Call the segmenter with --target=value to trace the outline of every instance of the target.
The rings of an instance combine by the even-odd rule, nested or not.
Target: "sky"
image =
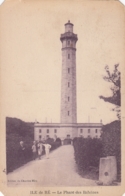
[[[0,47],[1,57],[0,61],[1,67],[1,90],[2,113],[3,117],[15,117],[29,122],[33,122],[36,120],[39,122],[60,122],[61,88],[61,76],[62,62],[61,49],[60,34],[64,32],[64,25],[69,19],[74,25],[74,33],[78,35],[78,41],[76,45],[76,67],[77,89],[77,122],[100,122],[100,119],[105,124],[117,119],[116,113],[112,111],[114,105],[105,102],[99,98],[100,95],[109,96],[111,95],[110,84],[102,78],[106,74],[105,67],[107,64],[112,72],[115,64],[119,63],[119,70],[121,71],[124,65],[124,45],[123,41],[124,35],[124,13],[122,4],[116,1],[76,1],[62,1],[48,1],[39,0],[33,1],[20,1],[12,0],[2,4],[0,12],[1,12],[0,19],[0,40],[1,44]]]

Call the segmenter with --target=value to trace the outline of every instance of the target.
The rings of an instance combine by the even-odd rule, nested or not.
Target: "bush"
[[[12,133],[6,136],[6,159],[7,173],[10,172],[26,163],[31,160],[32,160],[32,153],[31,149],[32,143],[32,138],[28,137],[22,138],[20,135]],[[20,141],[23,140],[25,145],[25,149],[24,152],[21,153],[20,146]],[[23,153],[25,154],[22,154]]]
[[[79,169],[85,170],[89,169],[90,166],[99,168],[99,161],[101,157],[114,156],[116,156],[117,164],[118,179],[120,182],[121,178],[121,125],[120,121],[115,121],[111,123],[106,125],[103,125],[102,130],[102,134],[100,139],[94,138],[95,139],[87,138],[75,138],[73,139],[73,143],[75,155],[75,159]]]
[[[7,173],[12,171],[17,168],[20,167],[33,159],[32,151],[31,147],[32,148],[34,138],[33,135],[34,132],[33,123],[27,123],[19,119],[15,118],[11,118],[7,117],[6,120],[6,163]],[[61,141],[58,137],[54,143],[54,140],[52,138],[48,138],[47,141],[52,147],[51,150],[53,150],[55,149],[61,145]],[[23,141],[25,146],[25,150],[23,151],[21,150],[20,145],[20,141]],[[43,155],[45,152],[45,150],[43,150]]]
[[[46,141],[47,143],[51,145],[51,150],[53,150],[59,147],[60,145],[61,147],[61,140],[62,139],[58,138],[54,141],[54,139],[50,138],[49,137]]]
[[[95,167],[99,167],[99,161],[102,154],[102,143],[100,139],[94,138],[95,139],[89,138],[74,138],[73,143],[75,155],[75,159],[79,169],[85,170],[89,168],[91,166]]]
[[[69,138],[67,138],[63,140],[63,144],[66,145],[72,144],[71,143],[72,140]]]
[[[103,151],[102,154],[104,157],[107,156],[116,156],[117,164],[118,178],[120,181],[121,177],[121,125],[120,121],[115,121],[111,123],[103,126],[102,131],[103,131],[102,133],[102,137],[101,135],[102,139]]]

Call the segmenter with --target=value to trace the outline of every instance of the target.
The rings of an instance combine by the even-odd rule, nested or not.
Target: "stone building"
[[[72,138],[80,136],[85,137],[95,137],[99,138],[101,134],[102,123],[77,123],[77,109],[76,82],[76,43],[78,39],[76,34],[73,33],[73,24],[68,21],[69,22],[65,24],[65,31],[62,35],[61,33],[60,39],[62,43],[62,68],[61,89],[61,119],[60,123],[35,123],[34,126],[34,139],[36,140],[40,140],[45,139],[48,137],[52,138],[57,137],[61,138],[62,140],[68,137],[68,138]]]

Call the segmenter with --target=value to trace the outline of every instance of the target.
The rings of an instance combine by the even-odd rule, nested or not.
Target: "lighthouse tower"
[[[100,138],[101,134],[102,124],[102,122],[98,123],[77,123],[77,116],[76,85],[76,43],[78,39],[76,34],[73,33],[73,24],[68,21],[69,22],[65,24],[65,31],[62,35],[61,33],[60,39],[62,44],[62,68],[61,89],[61,116],[60,123],[38,123],[36,122],[34,126],[34,140],[41,140],[48,139],[49,137],[54,139],[58,137],[62,140],[62,144],[66,144],[66,143],[71,140],[64,140],[70,138],[72,139],[79,136],[86,137],[84,138],[90,137],[95,138],[93,137]]]
[[[61,123],[71,123],[69,124],[77,123],[77,115],[76,96],[76,43],[78,39],[76,34],[73,33],[73,24],[68,21],[69,22],[65,24],[65,33],[61,35],[60,39],[62,43],[62,71],[61,90]]]

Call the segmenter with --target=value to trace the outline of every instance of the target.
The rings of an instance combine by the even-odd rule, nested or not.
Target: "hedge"
[[[19,142],[22,140],[22,136],[21,138],[18,134],[9,134],[8,136],[7,134],[6,141],[7,139],[6,144],[6,155],[7,173],[10,172],[26,163],[31,160],[32,153],[31,148],[32,143],[32,139],[28,137],[23,138],[24,144],[25,144],[25,148],[24,155],[23,155],[20,150],[20,146]]]
[[[102,143],[100,139],[94,138],[95,139],[89,138],[74,138],[73,142],[75,157],[76,162],[79,168],[80,169],[85,170],[89,168],[91,166],[95,167],[99,167],[99,161],[102,154]]]
[[[7,173],[11,172],[15,169],[19,167],[20,167],[33,159],[32,151],[31,147],[32,149],[33,141],[31,140],[27,140],[25,137],[24,140],[25,149],[24,151],[20,150],[20,146],[19,142],[20,142],[22,138],[21,138],[17,135],[13,135],[13,137],[11,133],[11,139],[8,135],[7,138],[8,142],[7,143]],[[51,144],[51,150],[55,150],[57,148],[61,145],[61,141],[58,137],[55,143],[52,138],[48,138],[50,139],[47,139],[47,143]],[[45,149],[43,146],[43,151],[42,155],[46,154],[45,153]]]
[[[91,166],[96,167],[99,169],[99,161],[101,157],[114,156],[116,156],[117,164],[118,179],[120,182],[121,178],[121,122],[119,121],[115,121],[111,123],[106,125],[103,125],[102,130],[102,134],[100,139],[94,138],[74,138],[73,142],[75,157],[75,159],[79,169],[86,170]]]
[[[103,151],[102,154],[104,157],[109,156],[116,156],[117,164],[118,180],[122,179],[121,178],[121,122],[119,121],[115,121],[111,123],[103,126],[102,131],[102,137],[101,135],[102,139]]]
[[[32,160],[33,157],[32,152],[32,147],[34,138],[33,137],[33,123],[27,123],[19,119],[7,117],[6,120],[6,167],[7,173],[11,172],[17,168],[21,167],[23,165]],[[61,145],[61,141],[58,137],[54,143],[54,140],[50,138],[49,139],[48,137],[47,142],[51,144],[52,146],[51,150],[53,150],[60,146]],[[25,146],[25,150],[23,152],[20,148],[20,141],[23,141]],[[45,153],[44,151],[43,154]]]
[[[60,146],[61,146],[61,139],[60,138],[56,138],[55,142],[53,138],[48,138],[46,141],[47,143],[51,145],[51,150],[50,148],[51,151],[54,150]]]
[[[63,140],[63,145],[67,145],[71,144],[72,140],[69,138],[67,138]]]

